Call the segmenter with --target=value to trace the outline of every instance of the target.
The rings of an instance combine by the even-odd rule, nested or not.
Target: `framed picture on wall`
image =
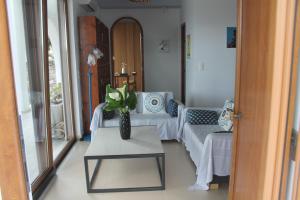
[[[186,37],[186,58],[189,59],[191,58],[191,37],[192,36],[188,35]]]
[[[236,27],[227,27],[227,48],[236,48]]]

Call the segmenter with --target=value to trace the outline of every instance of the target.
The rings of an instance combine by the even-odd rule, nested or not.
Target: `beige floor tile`
[[[164,142],[163,146],[166,153],[166,190],[162,191],[142,192],[109,193],[93,194],[87,194],[86,189],[84,173],[83,156],[87,148],[89,143],[85,142],[77,142],[57,171],[57,176],[53,179],[40,199],[45,200],[92,200],[96,199],[107,200],[190,200],[223,200],[227,199],[227,186],[221,186],[220,190],[210,191],[188,191],[188,187],[194,183],[196,179],[195,174],[195,168],[186,151],[182,144],[175,142]],[[159,177],[156,164],[154,159],[146,159],[123,160],[107,160],[102,163],[95,185],[104,187],[131,186],[150,186],[159,184]]]

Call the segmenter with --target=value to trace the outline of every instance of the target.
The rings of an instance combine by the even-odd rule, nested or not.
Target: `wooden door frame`
[[[185,104],[186,98],[186,23],[182,23],[181,26],[181,101],[184,105]]]
[[[46,117],[45,121],[50,123],[47,123],[47,135],[48,153],[48,161],[50,167],[41,174],[39,178],[32,183],[32,187],[33,199],[37,199],[40,196],[47,186],[47,185],[51,180],[54,175],[55,177],[56,169],[61,163],[76,141],[75,128],[74,120],[73,116],[74,112],[73,96],[72,89],[72,77],[68,77],[70,85],[69,91],[70,93],[70,109],[72,110],[71,119],[72,123],[71,127],[73,132],[68,134],[73,134],[72,138],[66,145],[58,155],[54,161],[53,156],[52,133],[51,133],[50,100],[49,76],[48,45],[48,7],[47,2],[50,0],[42,0],[42,4],[43,20],[42,19],[43,27],[43,32],[44,52],[43,56],[48,59],[44,59],[44,71],[45,95],[45,111]],[[63,9],[65,13],[66,39],[66,44],[68,49],[68,53],[67,57],[68,61],[68,72],[71,76],[71,67],[72,61],[70,55],[70,46],[69,19],[68,4],[68,0],[63,0],[64,7]]]
[[[43,29],[43,34],[42,32],[44,46],[43,47],[43,57],[48,59],[43,59],[43,69],[44,73],[43,75],[44,85],[41,86],[44,87],[45,109],[45,115],[47,144],[48,164],[48,168],[44,170],[32,184],[32,191],[34,196],[36,194],[34,193],[39,193],[39,188],[43,185],[45,184],[47,177],[49,177],[52,173],[52,177],[54,175],[53,158],[53,152],[51,130],[51,123],[46,124],[48,123],[46,122],[51,122],[50,111],[50,99],[49,78],[49,73],[48,52],[48,30],[47,9],[47,0],[42,0],[41,3],[42,9],[41,11],[43,15],[43,20],[41,21],[41,25]]]
[[[287,122],[286,135],[284,153],[284,159],[282,177],[280,196],[280,199],[284,199],[287,192],[287,186],[290,162],[290,156],[292,132],[293,132],[294,120],[296,102],[297,88],[297,81],[300,77],[297,77],[298,73],[299,57],[300,49],[300,1],[297,0],[295,22],[294,43],[293,47],[292,70],[291,84],[290,91],[289,108]],[[298,140],[295,159],[295,169],[299,169],[300,163],[299,164],[300,158],[300,138],[298,135]],[[300,187],[299,180],[295,178],[293,183],[294,188],[293,189],[292,198],[296,200],[297,199],[296,195],[300,195],[300,189],[297,193],[297,187]],[[299,170],[295,170],[295,177],[297,177],[299,176]],[[300,123],[299,121],[295,123]]]
[[[114,53],[113,44],[113,32],[114,28],[117,24],[120,21],[124,19],[129,19],[135,21],[139,27],[141,31],[141,38],[142,48],[141,46],[142,54],[142,70],[141,68],[142,74],[142,91],[145,91],[145,87],[144,72],[144,36],[143,29],[141,24],[136,18],[128,16],[126,16],[124,17],[118,18],[112,25],[110,31],[110,37],[111,55],[111,65],[112,81],[114,84],[114,78],[113,80],[114,74],[114,61],[113,57]],[[115,85],[114,86],[115,88]]]
[[[281,178],[283,163],[285,136],[287,121],[288,104],[291,72],[293,37],[295,8],[295,0],[289,0],[281,1],[277,0],[276,5],[272,9],[272,11],[276,17],[269,28],[271,30],[275,30],[275,32],[270,32],[274,47],[270,53],[269,57],[264,59],[272,59],[272,65],[274,70],[272,76],[271,89],[271,109],[269,123],[268,140],[266,146],[266,165],[264,165],[264,172],[262,194],[263,199],[274,200],[279,198]],[[239,111],[241,60],[242,51],[241,51],[243,32],[243,26],[242,22],[243,16],[243,0],[238,0],[237,7],[238,14],[237,19],[237,50],[236,67],[235,114],[239,113]],[[231,173],[229,193],[229,199],[233,199],[235,183],[235,173],[237,169],[236,163],[236,159],[238,152],[237,146],[238,138],[238,120],[234,120],[233,146],[232,153]]]
[[[27,200],[28,198],[25,174],[22,155],[22,149],[20,141],[18,120],[17,107],[14,82],[12,60],[11,53],[9,36],[8,19],[5,0],[0,0],[0,50],[0,58],[2,65],[0,68],[0,88],[1,94],[5,94],[0,99],[0,140],[1,151],[0,152],[0,184],[2,196],[3,199],[14,199]]]

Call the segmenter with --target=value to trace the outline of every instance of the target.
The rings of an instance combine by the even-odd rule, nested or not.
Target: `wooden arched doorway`
[[[144,91],[144,64],[143,41],[143,30],[141,25],[135,18],[129,17],[122,17],[115,21],[111,29],[111,46],[112,64],[113,82],[115,87],[120,87],[123,83],[128,82],[131,88],[135,89],[137,91]],[[125,73],[122,73],[122,67],[125,68]]]

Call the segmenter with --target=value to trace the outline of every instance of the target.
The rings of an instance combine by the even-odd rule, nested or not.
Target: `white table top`
[[[149,154],[153,154],[164,153],[164,152],[156,126],[145,126],[143,127],[131,127],[131,139],[127,140],[121,139],[119,128],[100,128],[95,132],[94,137],[85,154],[85,156],[101,156],[124,155],[128,155]]]

